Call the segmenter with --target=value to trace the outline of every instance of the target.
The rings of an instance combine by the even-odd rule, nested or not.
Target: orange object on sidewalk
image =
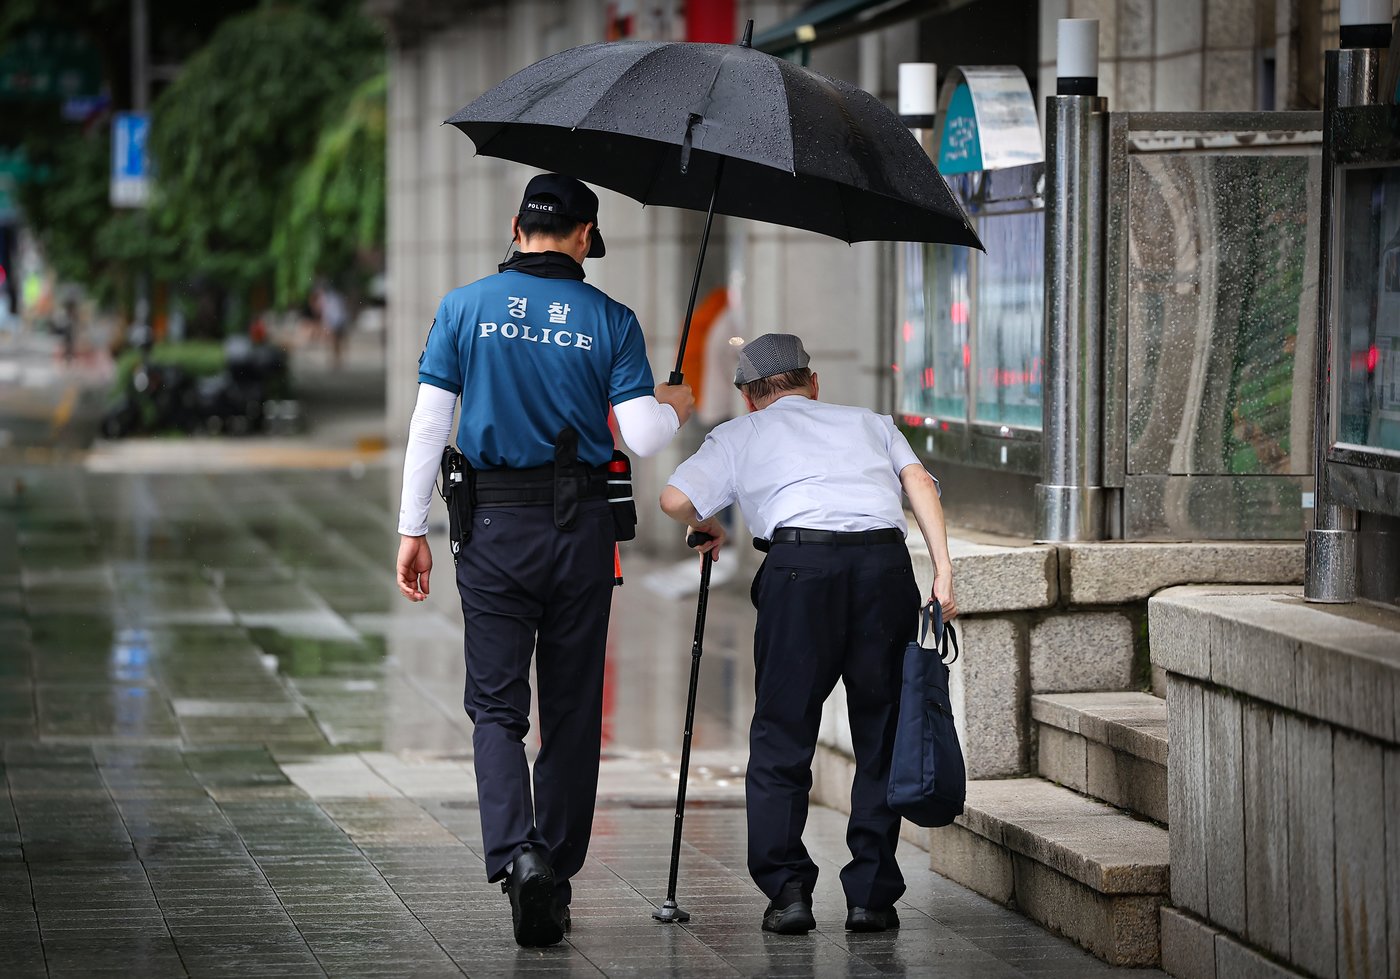
[[[682,371],[694,393],[696,409],[700,408],[703,401],[704,371],[708,336],[712,328],[728,307],[728,287],[720,286],[710,291],[697,307],[692,317],[690,339],[682,363]]]

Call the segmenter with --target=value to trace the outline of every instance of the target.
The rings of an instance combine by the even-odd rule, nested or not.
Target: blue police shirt
[[[419,362],[419,381],[462,396],[457,445],[474,469],[537,467],[553,462],[555,438],[564,427],[572,427],[579,435],[579,459],[592,466],[604,465],[615,447],[608,423],[608,406],[653,393],[655,387],[640,326],[634,313],[593,286],[574,279],[541,277],[510,269],[454,290],[443,297]]]

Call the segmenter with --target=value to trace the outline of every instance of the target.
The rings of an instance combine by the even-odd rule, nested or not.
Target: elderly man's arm
[[[726,542],[727,536],[723,527],[714,516],[702,521],[690,499],[682,490],[669,483],[662,491],[660,502],[662,510],[675,521],[687,527],[687,534],[694,532],[706,534],[713,539],[696,547],[701,554],[710,553],[717,563],[721,546]]]
[[[937,484],[921,464],[910,464],[900,469],[900,480],[925,540],[935,570],[934,597],[938,599],[945,621],[954,618],[957,614],[953,588],[953,571],[948,546],[945,520],[941,505]]]

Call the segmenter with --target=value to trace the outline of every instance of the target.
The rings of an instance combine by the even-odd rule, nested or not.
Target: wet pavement
[[[694,600],[659,596],[638,585],[650,564],[629,556],[629,584],[617,592],[609,655],[601,802],[589,861],[575,886],[572,935],[557,949],[525,951],[514,946],[504,895],[483,879],[468,723],[461,709],[461,636],[448,602],[420,608],[402,602],[392,584],[393,512],[387,472],[373,466],[349,470],[142,474],[41,466],[0,466],[0,724],[4,792],[0,794],[0,975],[243,975],[978,976],[1092,976],[1116,972],[1021,917],[927,871],[927,855],[907,845],[900,855],[910,884],[898,934],[848,935],[836,872],[846,858],[843,816],[814,808],[806,839],[824,873],[815,898],[819,930],[806,938],[764,935],[757,926],[765,901],[745,874],[741,775],[752,683],[751,618],[744,581],[717,588],[710,605],[680,901],[695,917],[686,927],[658,925],[648,915],[664,895]],[[436,588],[451,588],[450,573],[440,565]]]

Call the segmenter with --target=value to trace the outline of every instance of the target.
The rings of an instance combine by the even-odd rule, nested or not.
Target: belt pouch
[[[571,428],[565,428],[556,436],[554,463],[554,518],[556,527],[561,530],[572,530],[577,520],[579,502],[587,491],[588,479],[587,471],[577,463],[578,434]]]
[[[612,457],[607,466],[607,494],[613,519],[616,540],[620,542],[633,540],[636,536],[637,514],[633,492],[630,460],[628,456],[619,450],[614,450]]]

